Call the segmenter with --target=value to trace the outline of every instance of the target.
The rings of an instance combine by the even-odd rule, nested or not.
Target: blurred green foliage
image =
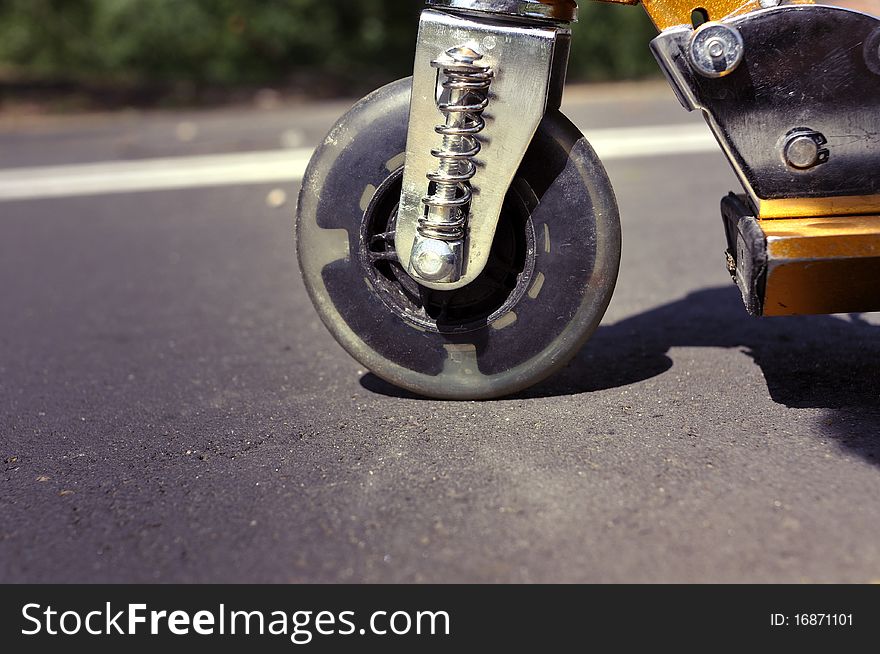
[[[377,83],[410,74],[420,0],[0,0],[0,66],[5,78],[97,84],[189,84],[223,86],[276,85],[318,93],[361,92]],[[657,70],[646,45],[655,32],[641,9],[584,2],[581,7],[581,22],[576,26],[570,79],[585,80],[632,78],[653,74]]]
[[[573,43],[570,67],[570,79],[581,81],[591,81],[617,79],[633,79],[661,74],[658,66],[649,49],[649,43],[658,33],[642,7],[601,3],[600,2],[580,2],[580,20],[573,28]]]

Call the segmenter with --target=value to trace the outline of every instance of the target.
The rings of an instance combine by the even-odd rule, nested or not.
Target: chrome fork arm
[[[528,6],[538,6],[546,14],[548,5],[510,0],[429,0],[429,4],[448,6],[449,10],[426,9],[421,16],[415,63],[402,192],[396,220],[395,247],[402,266],[420,285],[439,290],[455,290],[472,282],[485,269],[506,194],[548,106],[559,107],[571,36],[567,23],[527,14]],[[484,11],[491,7],[521,11],[519,17],[493,15]]]

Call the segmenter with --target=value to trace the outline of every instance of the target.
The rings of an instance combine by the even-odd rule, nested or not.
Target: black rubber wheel
[[[315,154],[306,172],[298,204],[297,249],[304,282],[321,318],[345,349],[375,374],[393,384],[424,396],[451,399],[485,399],[512,394],[542,380],[569,361],[594,331],[608,306],[617,278],[621,244],[618,208],[606,171],[585,138],[559,111],[546,115],[508,193],[487,269],[473,283],[457,291],[432,292],[416,284],[395,261],[394,220],[401,187],[411,83],[407,78],[384,87],[363,99],[336,124]]]

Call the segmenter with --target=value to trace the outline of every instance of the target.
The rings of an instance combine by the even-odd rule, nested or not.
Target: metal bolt
[[[815,165],[818,159],[819,147],[814,140],[806,136],[800,136],[793,139],[786,145],[785,152],[786,161],[792,166],[797,168],[804,169],[809,168]]]
[[[828,141],[822,134],[811,130],[797,130],[788,135],[784,143],[783,152],[785,162],[791,167],[803,170],[811,168],[827,160],[830,151],[821,147]]]
[[[718,39],[712,39],[707,45],[707,50],[709,54],[713,59],[721,57],[725,54],[725,46],[723,42]]]
[[[460,63],[472,64],[482,59],[483,55],[466,46],[459,46],[448,49],[445,54],[455,62]]]
[[[760,6],[763,8],[772,8],[778,6],[782,0],[760,0]]]
[[[418,276],[427,281],[442,281],[448,278],[455,272],[457,259],[454,251],[450,244],[444,241],[417,237],[411,256],[411,265],[413,270]]]
[[[735,27],[721,23],[709,22],[702,25],[696,30],[691,38],[690,45],[688,52],[690,62],[697,73],[705,77],[714,78],[722,77],[731,73],[740,65],[744,55],[744,43],[741,35]]]

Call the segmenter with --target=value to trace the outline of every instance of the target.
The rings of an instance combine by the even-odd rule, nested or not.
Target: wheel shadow
[[[702,289],[683,298],[600,329],[567,367],[548,380],[513,398],[539,398],[584,393],[621,387],[649,379],[668,371],[674,365],[668,351],[674,347],[714,347],[743,349],[762,370],[772,400],[790,408],[820,408],[834,411],[838,419],[829,422],[847,427],[828,427],[837,439],[867,458],[880,463],[880,342],[880,326],[870,324],[858,316],[805,316],[756,319],[745,314],[736,286]],[[363,388],[380,394],[411,398],[417,398],[369,374],[360,380]],[[734,387],[740,382],[732,377],[727,382]]]

